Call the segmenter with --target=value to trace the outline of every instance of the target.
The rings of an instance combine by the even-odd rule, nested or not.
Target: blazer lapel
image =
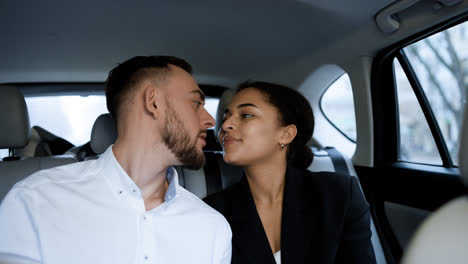
[[[320,230],[321,224],[321,211],[319,197],[313,197],[314,190],[305,190],[304,171],[288,167],[286,175],[283,205],[281,239],[281,254],[282,264],[297,263],[308,263],[316,257],[320,256],[320,240],[321,234]],[[315,199],[310,199],[311,196]]]
[[[250,264],[251,263],[259,264],[258,263],[272,264],[276,263],[272,254],[269,243],[259,216],[245,176],[244,177],[241,182],[240,187],[234,198],[232,210],[232,225],[231,225],[233,236],[233,254],[235,250],[241,255],[243,260],[248,259]],[[243,261],[240,263],[248,263]]]

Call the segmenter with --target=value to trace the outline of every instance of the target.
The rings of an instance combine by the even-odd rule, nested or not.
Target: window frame
[[[424,91],[417,77],[415,72],[404,51],[403,50],[404,47],[400,49],[395,58],[399,61],[402,68],[408,80],[420,106],[423,113],[426,121],[429,127],[439,153],[440,157],[442,161],[442,166],[450,168],[454,167],[454,164],[449,152],[445,141],[443,137],[442,132],[434,114]],[[399,154],[401,145],[399,143],[398,148],[398,161],[410,162],[412,161],[399,160],[400,156]],[[420,163],[418,162],[411,162],[413,163]],[[400,113],[397,111],[398,115]],[[398,100],[398,96],[396,99]]]
[[[457,168],[454,164],[449,152],[438,123],[416,75],[403,50],[407,46],[462,23],[468,21],[468,14],[463,14],[450,20],[446,25],[433,27],[417,35],[406,39],[380,52],[376,57],[371,76],[371,92],[374,129],[374,160],[376,166],[386,166],[390,164],[396,164],[401,162],[432,166],[434,167]],[[430,129],[440,155],[443,165],[427,164],[401,160],[399,158],[400,143],[399,138],[400,127],[399,122],[398,101],[396,84],[395,71],[393,64],[394,59],[398,60],[403,69],[423,112]]]
[[[449,200],[466,193],[466,188],[460,181],[460,171],[457,167],[450,168],[439,165],[430,165],[398,160],[399,136],[399,119],[397,110],[398,104],[396,91],[396,81],[393,62],[397,54],[403,47],[436,33],[447,29],[468,20],[468,12],[439,23],[419,33],[410,36],[405,39],[379,51],[373,59],[371,73],[371,85],[370,89],[372,104],[373,142],[373,152],[374,158],[372,167],[355,166],[364,190],[367,190],[366,197],[371,205],[371,213],[375,222],[377,230],[380,236],[386,259],[395,262],[400,260],[403,250],[389,221],[385,207],[385,202],[387,201],[431,211],[436,209]]]

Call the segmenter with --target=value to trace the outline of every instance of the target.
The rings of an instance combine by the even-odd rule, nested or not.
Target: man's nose
[[[213,127],[216,123],[215,119],[211,116],[205,108],[203,109],[202,118],[202,125],[205,129]]]

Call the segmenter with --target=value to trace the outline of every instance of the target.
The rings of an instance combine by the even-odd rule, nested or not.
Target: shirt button
[[[146,261],[150,258],[146,255],[144,257],[145,262]]]
[[[143,216],[143,220],[147,220],[147,217],[145,216]]]

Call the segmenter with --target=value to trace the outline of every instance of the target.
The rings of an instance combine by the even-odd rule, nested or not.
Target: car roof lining
[[[226,2],[213,1],[195,2],[186,0],[165,2],[147,1],[143,3],[123,2],[117,4],[106,1],[83,1],[68,3],[56,0],[48,0],[38,3],[19,0],[3,2],[0,11],[0,33],[3,40],[0,44],[0,56],[4,58],[0,64],[0,83],[11,82],[103,82],[111,68],[128,58],[136,55],[171,54],[187,59],[194,67],[196,75],[211,78],[212,83],[226,85],[249,79],[260,79],[277,82],[296,87],[315,69],[323,64],[332,63],[343,67],[358,54],[373,56],[380,49],[432,23],[436,23],[453,14],[454,9],[466,10],[466,3],[432,13],[432,1],[422,1],[416,9],[407,10],[399,16],[402,21],[402,30],[384,37],[375,24],[374,17],[378,11],[394,1],[390,0],[380,1],[364,0],[343,2],[338,0],[324,1],[307,0],[263,2],[242,1]]]

